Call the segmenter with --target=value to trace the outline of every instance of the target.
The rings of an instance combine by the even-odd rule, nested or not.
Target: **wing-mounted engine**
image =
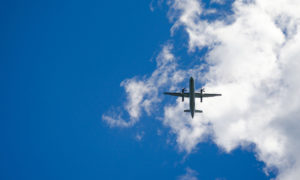
[[[182,93],[181,91],[182,97],[182,102],[184,102],[184,98],[185,88],[182,88]]]
[[[205,89],[203,88],[201,88],[200,93],[200,100],[201,104],[203,100],[203,92],[205,92]]]

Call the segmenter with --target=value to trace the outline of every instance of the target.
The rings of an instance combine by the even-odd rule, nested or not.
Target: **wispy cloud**
[[[143,138],[145,134],[145,132],[143,131],[138,133],[137,133],[135,137],[137,141],[141,141]]]
[[[156,58],[157,68],[150,77],[140,78],[136,77],[129,79],[124,80],[121,85],[125,90],[127,94],[127,100],[124,106],[124,108],[129,115],[129,121],[125,121],[122,117],[123,111],[117,112],[113,111],[102,116],[102,119],[108,122],[112,126],[128,127],[134,125],[139,119],[142,113],[145,112],[150,116],[155,109],[154,106],[161,101],[160,97],[162,92],[158,91],[163,87],[169,86],[173,86],[180,82],[184,80],[184,72],[177,70],[177,65],[176,60],[173,54],[171,53],[172,49],[172,44],[167,44],[163,46],[162,50]]]
[[[226,2],[226,0],[210,0],[210,3],[223,4],[227,3]]]
[[[182,175],[177,178],[179,180],[198,180],[197,175],[198,173],[196,171],[189,168],[186,168],[186,174]]]

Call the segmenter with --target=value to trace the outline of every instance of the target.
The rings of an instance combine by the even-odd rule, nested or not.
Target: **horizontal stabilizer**
[[[200,110],[195,110],[195,113],[202,113],[204,111]]]
[[[204,111],[200,110],[196,110],[193,112],[198,113],[202,113]],[[191,112],[191,110],[184,110],[184,112]]]

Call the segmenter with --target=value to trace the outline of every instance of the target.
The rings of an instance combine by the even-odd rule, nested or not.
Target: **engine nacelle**
[[[200,100],[201,104],[203,100],[203,92],[205,92],[204,88],[201,88],[200,93]]]
[[[183,88],[182,91],[182,102],[184,102],[184,96],[185,88]]]

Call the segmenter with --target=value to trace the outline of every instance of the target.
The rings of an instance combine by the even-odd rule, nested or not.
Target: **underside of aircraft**
[[[191,77],[189,82],[189,86],[190,92],[185,92],[186,89],[184,88],[180,91],[182,92],[164,92],[164,94],[173,96],[182,97],[182,102],[184,101],[185,97],[189,98],[190,109],[186,110],[183,111],[186,112],[190,112],[193,119],[194,116],[194,113],[201,113],[204,111],[200,110],[196,110],[195,107],[195,98],[200,98],[200,102],[203,102],[203,98],[219,96],[223,95],[222,94],[218,94],[204,93],[205,92],[204,88],[201,88],[200,92],[198,93],[195,92],[194,80],[193,77]]]

